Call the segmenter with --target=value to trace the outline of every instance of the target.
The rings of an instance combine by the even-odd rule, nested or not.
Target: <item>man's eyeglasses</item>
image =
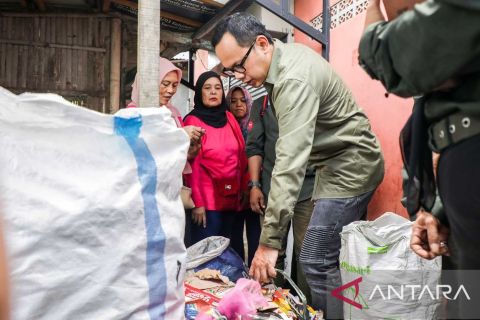
[[[250,47],[243,58],[240,63],[234,65],[230,68],[223,68],[222,73],[230,77],[234,77],[236,72],[237,73],[242,73],[242,74],[246,72],[246,67],[245,69],[244,65],[246,61],[256,42],[256,38],[255,40]]]

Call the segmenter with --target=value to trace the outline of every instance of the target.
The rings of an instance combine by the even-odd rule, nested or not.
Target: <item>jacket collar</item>
[[[265,83],[268,87],[272,87],[276,82],[278,80],[278,76],[280,72],[280,67],[279,65],[282,54],[285,44],[280,41],[281,40],[275,39],[274,40],[274,49],[270,66]]]

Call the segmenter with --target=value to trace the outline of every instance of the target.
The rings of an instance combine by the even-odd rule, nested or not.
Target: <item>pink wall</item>
[[[402,215],[407,216],[406,211],[400,203],[400,199],[402,195],[401,176],[402,161],[399,149],[399,133],[410,113],[413,105],[413,99],[402,99],[392,95],[385,97],[386,92],[379,82],[371,79],[358,65],[358,44],[362,33],[365,16],[365,11],[330,30],[330,62],[337,73],[341,76],[353,93],[357,101],[369,117],[373,129],[380,141],[385,160],[385,177],[369,207],[369,218],[373,219],[387,211],[395,212]],[[310,21],[322,12],[322,1],[314,0],[295,0],[295,15],[304,21]],[[296,29],[295,34],[295,41],[306,44],[321,53],[321,45]],[[338,1],[331,1],[331,6]]]

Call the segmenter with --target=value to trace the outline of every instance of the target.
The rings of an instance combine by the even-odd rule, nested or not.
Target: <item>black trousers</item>
[[[480,135],[478,135],[446,149],[441,155],[438,167],[438,185],[439,191],[450,225],[450,235],[455,244],[455,249],[452,253],[455,261],[459,269],[471,269],[480,270]]]
[[[457,318],[462,319],[480,319],[480,260],[480,134],[457,144],[452,146],[443,151],[440,158],[437,172],[439,193],[443,203],[450,226],[449,244],[453,261],[456,271],[445,270],[443,275],[444,283],[452,284],[457,288],[461,285],[465,285],[470,297],[469,301],[462,295],[457,299],[449,301],[448,311],[449,319]]]

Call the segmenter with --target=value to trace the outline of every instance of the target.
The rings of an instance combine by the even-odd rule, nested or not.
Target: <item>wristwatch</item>
[[[250,189],[254,187],[257,187],[261,189],[261,183],[259,181],[255,181],[251,180],[248,183],[249,190]]]

